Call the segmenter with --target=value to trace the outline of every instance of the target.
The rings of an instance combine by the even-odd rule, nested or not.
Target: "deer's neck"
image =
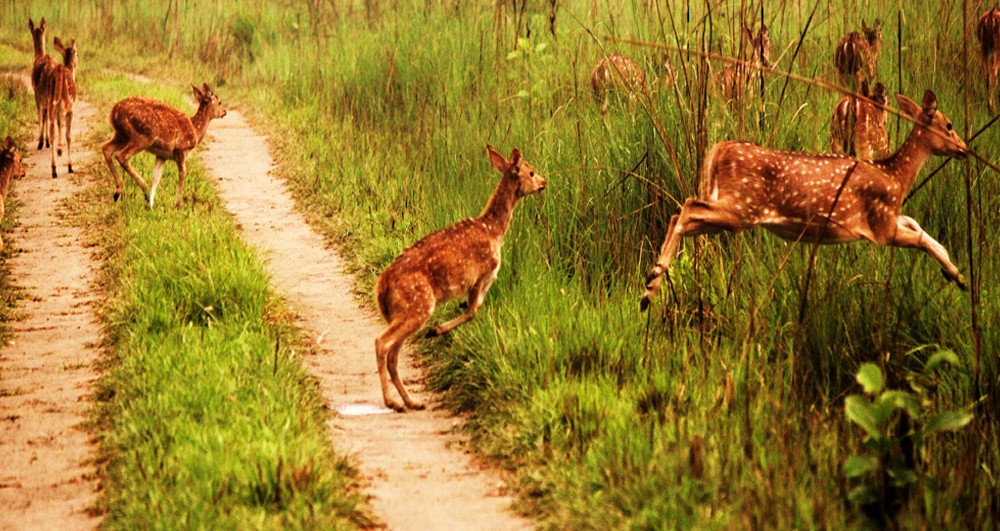
[[[37,60],[45,55],[45,45],[43,41],[34,40],[33,44],[34,50],[34,58]]]
[[[517,195],[517,181],[516,177],[505,174],[501,180],[479,218],[496,238],[502,239],[509,227],[513,212],[519,199]]]
[[[904,192],[911,188],[920,170],[926,161],[930,154],[926,146],[926,141],[925,137],[928,133],[923,126],[916,125],[900,148],[885,161],[885,171],[894,178]]]
[[[191,122],[197,134],[197,143],[200,144],[206,134],[208,125],[211,120],[210,109],[210,105],[206,104],[200,106],[195,115],[191,118]]]

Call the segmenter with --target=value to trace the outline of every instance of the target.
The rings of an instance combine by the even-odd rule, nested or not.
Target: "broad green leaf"
[[[542,42],[544,43],[539,43],[535,48],[535,53],[539,53],[543,51],[547,48],[547,43]]]
[[[882,438],[881,430],[875,414],[869,401],[860,395],[850,395],[845,401],[845,413],[848,419],[862,427],[872,438]]]
[[[944,430],[949,431],[955,431],[967,425],[973,418],[973,414],[962,411],[954,410],[956,411],[946,411],[936,415],[928,422],[923,431],[924,435]]]
[[[507,60],[513,60],[521,57],[523,55],[522,54],[521,50],[515,50],[510,52],[509,52],[506,57]]]
[[[516,97],[521,98],[526,98],[529,96],[529,92],[527,90],[521,89],[516,95]]]
[[[925,366],[926,370],[931,371],[935,370],[941,363],[946,362],[957,367],[961,366],[958,356],[951,350],[943,350],[936,353],[929,358]]]
[[[844,474],[849,478],[853,478],[861,476],[878,469],[878,459],[872,456],[852,455],[848,457],[843,466]]]
[[[861,365],[857,374],[856,379],[862,386],[867,394],[873,395],[881,392],[884,386],[884,381],[882,373],[878,366],[869,362]]]
[[[895,408],[901,409],[905,410],[910,417],[914,419],[918,419],[922,415],[923,409],[918,399],[912,394],[904,391],[890,390],[882,394],[879,400],[893,404]]]

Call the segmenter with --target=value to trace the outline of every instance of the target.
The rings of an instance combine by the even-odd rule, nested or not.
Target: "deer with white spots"
[[[727,231],[734,232],[760,226],[787,240],[831,244],[867,240],[880,245],[917,248],[927,252],[941,264],[945,277],[965,290],[964,280],[943,246],[927,234],[914,219],[899,214],[903,200],[930,154],[964,159],[969,153],[966,145],[953,129],[952,122],[937,109],[937,98],[929,89],[924,95],[922,107],[900,93],[896,96],[902,113],[914,121],[914,127],[902,146],[891,156],[877,161],[865,161],[845,156],[808,154],[776,151],[746,142],[723,142],[712,147],[706,155],[700,176],[708,197],[687,199],[679,214],[673,216],[658,259],[647,275],[645,292],[641,300],[641,309],[645,310],[658,289],[683,237]]]
[[[715,81],[725,100],[732,105],[739,105],[745,99],[745,93],[755,72],[761,69],[770,68],[770,50],[771,46],[770,35],[768,27],[762,23],[756,35],[751,30],[746,24],[742,25],[743,33],[749,41],[751,56],[749,60],[727,65],[720,72]]]
[[[600,106],[601,113],[606,116],[610,103],[610,94],[612,90],[618,90],[631,96],[637,91],[645,91],[645,73],[642,67],[630,58],[622,54],[615,53],[601,59],[597,64],[591,74],[591,84],[594,95]]]
[[[113,197],[116,202],[123,192],[123,182],[112,160],[115,155],[119,163],[142,190],[148,201],[147,207],[152,209],[156,192],[167,160],[175,161],[178,169],[178,184],[175,208],[183,203],[183,190],[186,173],[186,161],[189,154],[204,138],[210,121],[226,116],[226,108],[206,83],[201,90],[192,86],[193,92],[199,106],[195,114],[190,118],[166,103],[142,97],[127,98],[116,103],[111,111],[110,120],[115,132],[113,138],[103,145],[102,152],[116,184]],[[155,156],[151,188],[130,164],[130,158],[145,150]]]
[[[984,70],[984,75],[987,92],[987,100],[990,111],[994,110],[994,93],[996,89],[997,74],[1000,69],[1000,9],[995,8],[985,12],[978,21],[976,34],[979,42],[979,48]]]
[[[846,85],[848,81],[852,81],[857,87],[863,78],[874,79],[876,64],[881,50],[882,40],[881,20],[876,19],[872,27],[868,27],[862,20],[862,32],[851,32],[842,38],[835,50],[834,60],[842,82]]]
[[[886,129],[888,112],[885,108],[887,101],[886,87],[880,82],[876,84],[873,90],[869,94],[868,84],[866,80],[862,84],[861,99],[854,95],[845,96],[837,103],[831,123],[831,149],[833,153],[855,156],[863,160],[872,160],[881,158],[889,154],[888,135]]]
[[[4,207],[5,199],[10,189],[11,184],[14,179],[18,180],[23,179],[26,173],[21,161],[21,157],[12,138],[7,136],[0,151],[0,221],[3,218],[5,206]],[[0,237],[0,250],[4,245],[2,237]]]
[[[37,27],[29,17],[29,28],[33,41],[34,59],[31,76],[31,82],[36,104],[39,126],[38,151],[49,145],[51,141],[51,133],[47,127],[51,110],[54,87],[53,73],[56,67],[56,62],[45,51],[45,38],[46,22],[44,16]]]
[[[427,331],[430,336],[443,335],[474,318],[489,289],[497,277],[501,262],[501,247],[515,208],[520,199],[543,190],[547,182],[523,159],[519,150],[514,149],[508,159],[487,145],[492,166],[503,175],[480,217],[466,219],[428,235],[403,251],[377,279],[375,290],[379,311],[389,326],[375,341],[376,357],[383,399],[386,406],[399,412],[425,407],[409,396],[399,376],[397,366],[400,349],[406,339],[423,327],[439,304],[463,296],[467,296],[467,308],[463,314]],[[389,384],[390,378],[402,399],[403,405],[390,397]]]
[[[49,129],[50,135],[55,134],[56,138],[51,141],[52,156],[51,160],[52,178],[57,177],[56,164],[56,157],[62,155],[63,140],[65,139],[68,168],[68,173],[73,173],[71,151],[71,137],[73,114],[73,110],[77,96],[75,73],[78,64],[76,43],[74,38],[65,46],[57,36],[54,40],[55,47],[63,57],[63,64],[56,64],[51,74],[52,80],[52,96],[49,114]],[[63,135],[63,127],[65,123],[65,138]]]

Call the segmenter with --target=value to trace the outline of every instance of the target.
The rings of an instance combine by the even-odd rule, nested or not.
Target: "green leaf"
[[[938,414],[931,418],[923,430],[924,435],[944,430],[947,431],[956,431],[969,423],[973,418],[973,414],[962,411],[954,410],[956,411],[946,411]]]
[[[882,438],[882,432],[871,404],[868,400],[859,395],[850,395],[845,401],[845,413],[848,419],[863,428],[871,438]]]
[[[877,470],[878,466],[878,459],[872,456],[852,455],[848,457],[843,466],[844,474],[849,478],[853,478],[862,476],[870,472]]]
[[[912,394],[904,391],[890,390],[882,394],[879,400],[893,404],[895,408],[905,410],[910,417],[917,420],[923,414],[923,409],[918,399]]]
[[[543,51],[547,48],[547,43],[542,42],[544,43],[539,43],[535,48],[535,53],[539,53]]]
[[[868,362],[861,365],[857,374],[856,379],[862,386],[867,394],[873,395],[881,392],[884,386],[884,381],[882,373],[879,367],[872,363]]]
[[[520,49],[528,49],[530,46],[530,42],[527,38],[521,37],[517,39],[517,47]]]
[[[848,496],[849,500],[858,503],[866,504],[873,503],[876,499],[875,490],[873,486],[869,484],[863,484],[856,487],[850,491]]]
[[[516,50],[509,52],[506,57],[507,60],[514,60],[519,58],[523,55],[522,54],[521,50]]]
[[[961,366],[958,356],[951,350],[943,350],[936,353],[929,358],[925,365],[926,370],[931,371],[935,370],[941,363],[946,362],[954,366],[959,367]]]
[[[530,95],[528,91],[523,89],[519,91],[518,91],[516,95],[516,97],[521,98],[526,98]]]

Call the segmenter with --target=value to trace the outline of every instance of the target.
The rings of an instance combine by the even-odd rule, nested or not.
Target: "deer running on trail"
[[[0,151],[0,221],[3,218],[5,206],[4,201],[10,189],[11,183],[13,179],[21,180],[25,175],[25,170],[21,162],[21,157],[12,138],[7,136]],[[0,250],[4,245],[2,236],[0,236]]]
[[[515,148],[508,159],[487,145],[492,166],[503,175],[480,217],[466,219],[428,235],[403,251],[379,277],[375,286],[378,308],[389,327],[375,340],[376,358],[383,399],[386,406],[399,412],[409,409],[422,409],[423,405],[410,398],[399,376],[397,366],[400,349],[406,339],[423,327],[439,304],[467,295],[467,307],[464,314],[429,330],[431,336],[443,335],[474,317],[492,283],[496,280],[501,262],[501,245],[511,222],[513,212],[520,198],[542,191],[547,183],[523,158]],[[390,397],[389,378],[403,400],[403,406]]]
[[[978,21],[976,34],[979,42],[980,53],[983,64],[987,96],[988,107],[993,113],[994,105],[994,93],[996,88],[997,74],[1000,69],[1000,9],[995,8],[985,12]]]
[[[786,240],[830,244],[866,240],[882,245],[919,248],[932,256],[942,265],[944,276],[965,290],[964,280],[943,246],[925,233],[914,219],[899,214],[902,202],[927,158],[932,154],[963,159],[969,154],[966,145],[953,129],[951,121],[937,109],[937,98],[929,89],[924,95],[922,107],[900,93],[896,96],[903,114],[914,121],[914,127],[904,143],[893,155],[878,161],[866,161],[838,155],[817,155],[776,151],[746,142],[723,142],[712,147],[706,155],[700,176],[708,197],[686,199],[679,214],[673,216],[658,259],[648,273],[641,308],[645,310],[658,289],[683,237],[747,229],[760,225]]]
[[[861,94],[866,100],[853,95],[846,96],[840,100],[835,108],[831,123],[831,149],[833,153],[854,156],[863,160],[872,160],[879,159],[889,154],[888,135],[886,129],[888,112],[885,108],[887,101],[886,87],[881,82],[877,83],[870,94],[866,80],[862,84]]]
[[[68,46],[64,45],[57,36],[54,40],[55,47],[63,57],[63,64],[56,64],[51,73],[52,82],[51,103],[49,113],[49,135],[55,134],[55,139],[50,139],[52,152],[51,165],[53,178],[57,177],[56,166],[56,156],[62,154],[63,132],[63,126],[65,122],[65,134],[68,168],[68,173],[73,173],[71,151],[71,137],[73,110],[77,95],[75,76],[78,59],[75,39],[71,40]]]
[[[123,192],[123,182],[112,160],[112,156],[116,154],[118,162],[140,187],[148,201],[148,209],[153,207],[156,190],[160,181],[166,161],[171,160],[176,163],[179,175],[175,207],[182,205],[187,156],[204,138],[210,120],[226,116],[226,108],[206,83],[201,89],[191,86],[199,107],[191,118],[163,102],[140,97],[127,98],[115,104],[109,117],[115,132],[113,138],[103,145],[102,153],[117,185],[113,197],[116,202]],[[130,159],[141,151],[147,151],[156,157],[150,188],[130,163]]]
[[[875,75],[875,68],[882,43],[882,33],[880,20],[876,19],[872,27],[868,27],[862,20],[862,32],[852,32],[842,38],[835,50],[835,64],[841,79],[841,83],[846,85],[848,80],[852,80],[855,84],[850,86],[857,87],[864,78],[873,79]]]
[[[40,150],[49,145],[51,141],[51,133],[47,127],[51,110],[54,86],[53,73],[56,67],[56,63],[45,51],[45,36],[46,22],[44,16],[37,27],[29,17],[29,29],[31,33],[33,42],[34,58],[31,76],[31,82],[35,100],[39,125],[38,149]]]
[[[591,74],[591,84],[594,95],[600,106],[601,113],[606,116],[610,103],[610,94],[613,89],[632,95],[634,91],[641,91],[645,89],[645,73],[642,67],[630,58],[622,54],[615,53],[600,59]]]

